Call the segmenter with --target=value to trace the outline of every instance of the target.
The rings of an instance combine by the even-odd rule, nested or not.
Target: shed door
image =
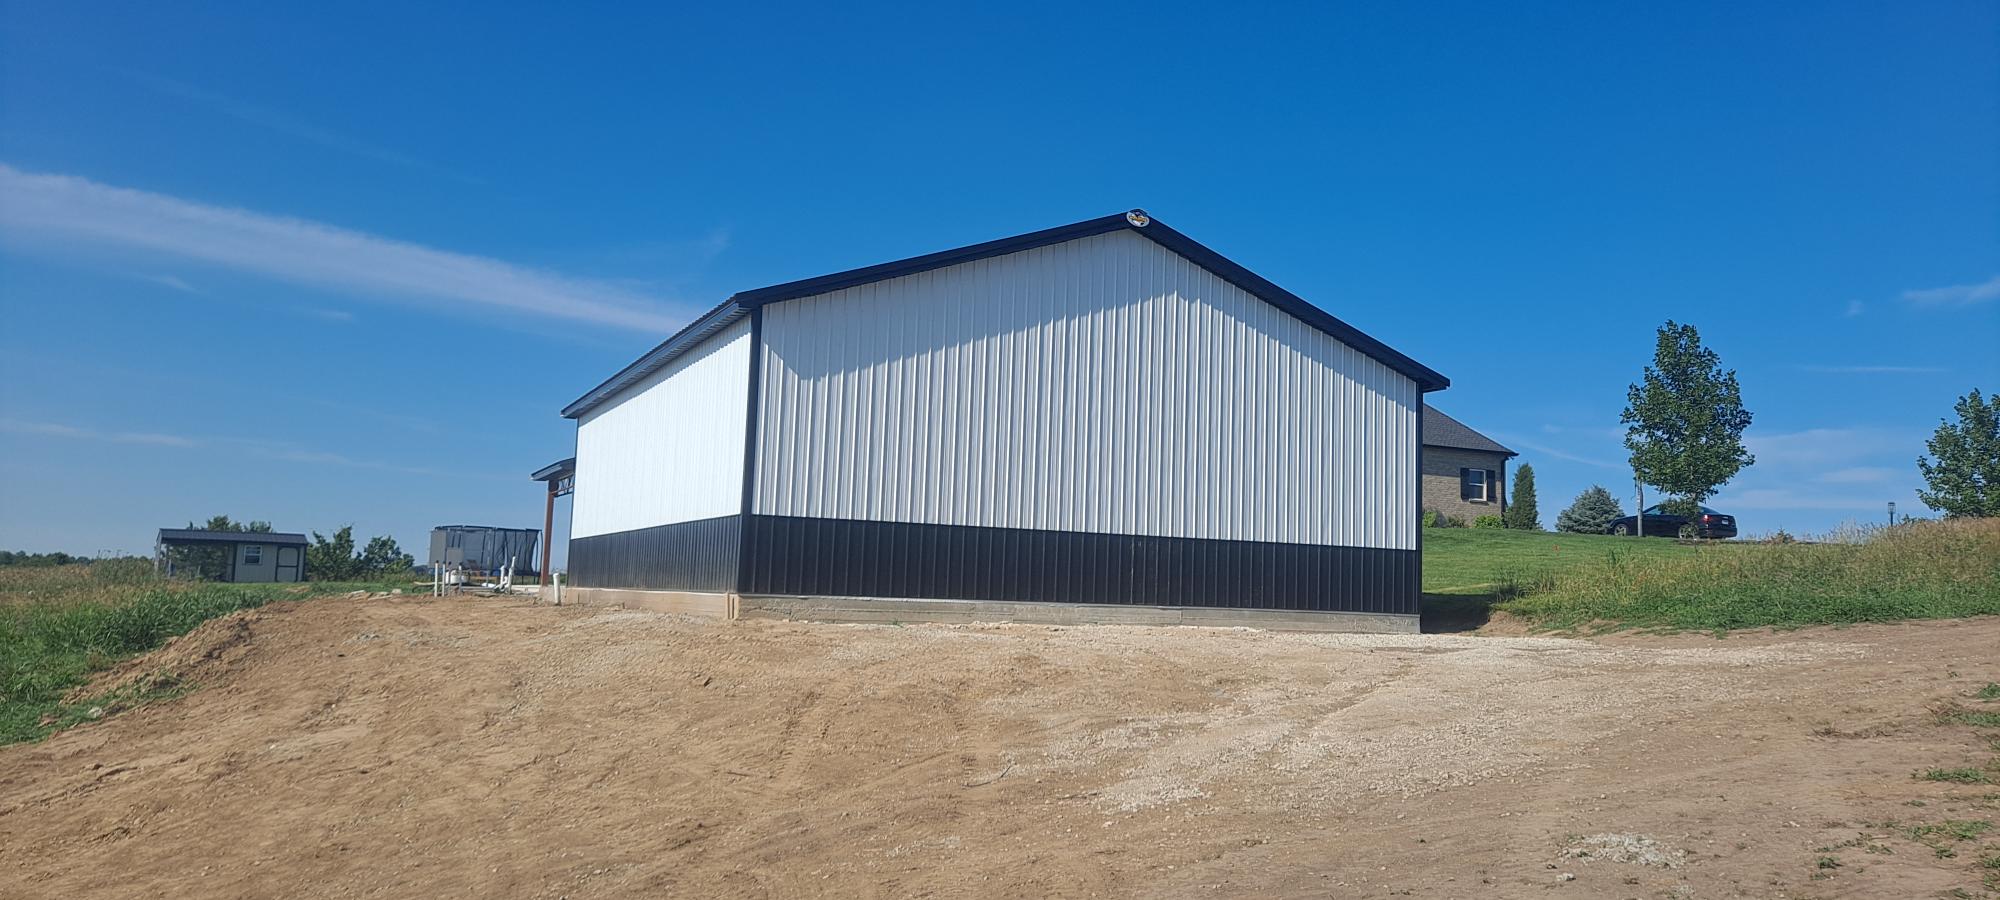
[[[299,582],[300,548],[293,546],[278,547],[274,582]]]

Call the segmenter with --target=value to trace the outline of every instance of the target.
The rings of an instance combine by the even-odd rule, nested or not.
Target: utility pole
[[[1645,518],[1644,485],[1635,478],[1635,487],[1637,491],[1637,527],[1635,531],[1635,537],[1644,537]]]

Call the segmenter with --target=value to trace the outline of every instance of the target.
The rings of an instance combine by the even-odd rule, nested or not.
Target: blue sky
[[[1011,4],[978,14],[934,4],[891,7],[709,5],[681,10],[368,4],[5,4],[0,19],[0,445],[0,548],[145,552],[155,528],[221,513],[297,530],[387,532],[420,554],[429,527],[455,521],[539,527],[542,500],[525,473],[572,452],[574,428],[555,411],[730,292],[1140,207],[1453,378],[1433,403],[1517,449],[1538,469],[1545,521],[1590,483],[1630,495],[1617,417],[1662,319],[1691,321],[1742,377],[1758,461],[1715,501],[1753,531],[1815,531],[1917,505],[1914,457],[1957,395],[2000,385],[2000,8],[1988,3],[1757,5],[1319,5],[1263,10]]]

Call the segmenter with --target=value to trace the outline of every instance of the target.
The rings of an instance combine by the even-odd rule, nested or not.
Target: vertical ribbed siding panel
[[[753,512],[768,515],[1413,550],[1417,387],[1413,381],[1143,237],[1122,231],[765,306],[763,388]]]
[[[577,437],[577,478],[573,496],[572,539],[737,514],[741,512],[745,433],[748,412],[750,324],[747,318],[725,328],[682,357],[579,419]]]
[[[752,516],[744,530],[745,575],[737,589],[743,594],[1050,602],[1417,614],[1419,599],[1414,587],[1419,560],[1415,550],[1225,541],[1031,529],[1003,529],[842,519]]]
[[[578,587],[719,592],[733,590],[738,573],[742,531],[740,516],[728,516],[571,539],[569,546],[568,583]]]

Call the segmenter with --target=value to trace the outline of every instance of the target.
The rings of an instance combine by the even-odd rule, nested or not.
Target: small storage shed
[[[736,294],[563,410],[578,423],[568,571],[576,596],[672,609],[857,621],[951,619],[1207,623],[1326,629],[1416,630],[1419,610],[1422,395],[1448,386],[1445,377],[1138,210],[927,255]]]
[[[535,550],[540,534],[539,530],[467,525],[436,526],[431,533],[429,563],[463,567],[467,571],[496,573],[511,562],[518,574],[532,574],[537,568]]]
[[[176,556],[171,550],[178,547],[210,548],[220,557],[220,571],[214,573],[219,580],[227,582],[298,582],[306,579],[305,552],[308,541],[305,535],[294,533],[213,531],[194,529],[159,529],[156,541],[156,568],[170,575],[175,574]]]

